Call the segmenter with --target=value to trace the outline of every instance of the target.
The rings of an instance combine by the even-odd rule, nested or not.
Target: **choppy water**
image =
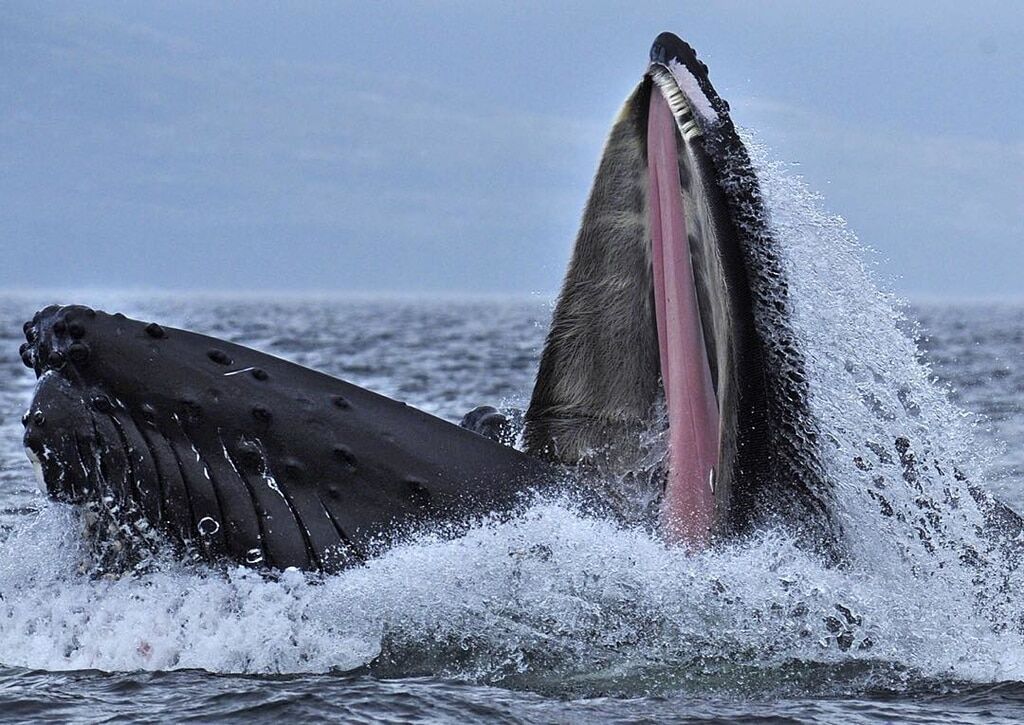
[[[980,514],[953,468],[1024,509],[1024,305],[923,306],[906,315],[921,322],[923,354],[905,334],[914,327],[875,289],[854,238],[792,179],[766,163],[766,190],[790,271],[796,331],[807,356],[812,408],[821,425],[828,467],[852,556],[847,568],[828,568],[776,532],[696,556],[667,548],[646,533],[582,516],[557,502],[540,503],[511,521],[479,526],[455,541],[424,536],[364,566],[320,581],[292,573],[272,582],[247,571],[211,572],[170,562],[153,573],[99,582],[76,572],[78,534],[71,511],[41,499],[22,451],[20,418],[34,381],[17,357],[22,321],[44,303],[74,301],[221,336],[315,367],[454,420],[481,402],[522,407],[529,393],[550,307],[542,300],[257,299],[84,293],[0,295],[0,716],[49,719],[160,718],[488,719],[512,721],[782,718],[806,721],[1018,720],[1024,713],[1024,638],[1021,633],[1022,577],[976,530]],[[916,464],[901,460],[898,438],[909,440]]]

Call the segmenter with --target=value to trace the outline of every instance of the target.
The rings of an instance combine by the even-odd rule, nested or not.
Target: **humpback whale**
[[[226,341],[79,306],[47,307],[25,324],[21,357],[38,379],[25,422],[24,444],[49,496],[86,507],[96,535],[147,541],[158,534],[192,557],[272,569],[335,571],[377,554],[397,532],[439,525],[457,526],[476,517],[513,509],[535,490],[586,490],[588,478],[626,473],[641,454],[643,431],[667,426],[667,458],[654,473],[663,486],[658,524],[666,539],[696,549],[764,525],[784,525],[809,546],[832,558],[840,555],[829,486],[821,465],[801,357],[788,322],[786,279],[763,209],[755,171],[728,112],[691,47],[668,32],[655,39],[647,69],[616,118],[598,168],[553,317],[517,450],[507,419],[490,407],[474,410],[459,426],[316,371]]]

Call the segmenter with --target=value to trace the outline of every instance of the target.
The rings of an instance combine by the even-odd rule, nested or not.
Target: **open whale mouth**
[[[786,277],[768,223],[755,172],[725,103],[711,86],[706,67],[685,42],[665,32],[653,44],[648,69],[615,121],[596,175],[543,354],[524,432],[528,450],[566,465],[629,466],[638,458],[634,450],[663,398],[667,409],[668,452],[660,508],[660,526],[667,539],[699,550],[716,535],[748,531],[768,520],[784,521],[826,551],[838,537],[828,512],[829,491],[821,475],[812,421],[807,411],[807,383],[789,323]]]
[[[138,531],[157,531],[206,560],[228,560],[255,566],[333,571],[360,561],[410,527],[452,521],[513,506],[525,485],[543,483],[552,472],[529,456],[387,398],[320,373],[244,347],[205,336],[77,306],[51,306],[26,323],[22,359],[39,376],[32,403],[25,417],[25,444],[50,497],[78,504],[96,502],[120,524]]]

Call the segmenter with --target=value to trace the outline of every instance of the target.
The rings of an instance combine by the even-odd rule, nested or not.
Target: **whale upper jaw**
[[[519,452],[397,402],[293,363],[221,340],[78,306],[50,306],[26,323],[22,358],[38,377],[31,406],[25,416],[25,446],[38,461],[48,495],[75,504],[97,504],[122,524],[160,533],[204,559],[232,561],[252,566],[332,571],[360,562],[406,531],[426,526],[456,527],[475,516],[515,508],[528,487],[549,485],[554,477],[550,468]]]

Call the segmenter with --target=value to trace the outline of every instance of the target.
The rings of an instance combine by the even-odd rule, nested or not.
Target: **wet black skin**
[[[49,307],[26,323],[22,359],[40,378],[26,418],[25,445],[40,459],[49,496],[78,504],[103,498],[127,519],[142,518],[178,545],[187,545],[209,561],[226,560],[262,567],[333,571],[367,558],[402,531],[438,523],[468,522],[473,516],[512,509],[532,486],[551,486],[556,476],[550,467],[514,449],[390,399],[310,369],[244,347],[197,334],[77,306]]]

